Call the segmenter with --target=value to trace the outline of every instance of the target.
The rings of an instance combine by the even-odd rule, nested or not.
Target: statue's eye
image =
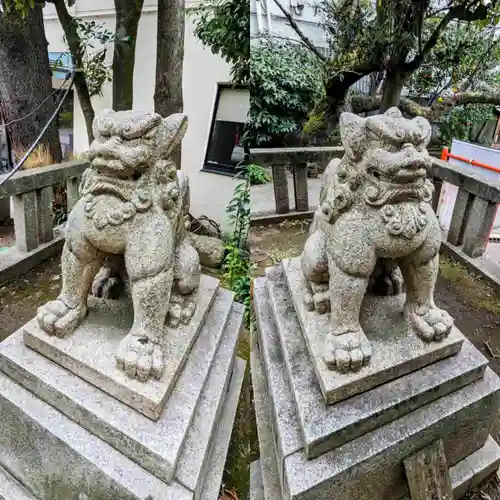
[[[144,134],[143,139],[154,139],[156,135],[157,131],[156,127],[151,129],[146,133]]]
[[[392,153],[396,153],[400,151],[400,145],[390,142],[384,142],[381,147],[384,151]]]
[[[373,140],[378,140],[380,137],[380,135],[374,130],[370,128],[367,128],[367,138]]]

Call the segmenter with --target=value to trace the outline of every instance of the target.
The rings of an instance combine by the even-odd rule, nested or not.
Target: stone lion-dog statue
[[[431,137],[431,125],[424,118],[405,119],[397,108],[391,108],[383,114],[365,118],[349,113],[343,113],[340,118],[341,137],[345,152],[344,158],[331,161],[323,176],[319,204],[301,258],[301,265],[308,284],[303,298],[306,306],[311,311],[331,314],[331,329],[325,336],[324,359],[328,367],[343,373],[358,370],[370,361],[372,350],[360,324],[360,310],[366,291],[384,290],[382,294],[401,294],[403,283],[406,293],[404,316],[417,335],[425,341],[440,341],[448,335],[454,323],[449,314],[436,306],[433,295],[438,273],[441,230],[436,216],[430,204],[434,187],[426,175],[431,159],[426,149]]]
[[[187,116],[177,113],[164,119],[158,114],[133,111],[119,111],[105,110],[96,117],[93,124],[94,139],[88,153],[90,166],[84,174],[80,187],[80,197],[68,217],[65,242],[62,254],[62,290],[57,299],[46,304],[38,310],[37,319],[41,328],[50,335],[65,337],[79,326],[88,312],[87,301],[94,279],[102,266],[101,281],[123,267],[126,274],[134,312],[133,326],[120,344],[116,356],[117,366],[130,377],[145,381],[152,377],[161,378],[165,365],[163,339],[165,322],[175,326],[180,322],[188,323],[194,313],[200,277],[200,265],[198,253],[188,242],[186,237],[189,206],[189,186],[187,177],[168,159],[174,148],[180,144],[187,127]]]

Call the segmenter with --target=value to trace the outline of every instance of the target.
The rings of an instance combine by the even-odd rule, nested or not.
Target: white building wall
[[[264,31],[270,32],[274,35],[288,39],[297,40],[297,34],[289,25],[282,12],[273,0],[250,0],[251,21],[250,26],[250,32],[253,40],[258,38],[259,32],[258,13],[261,12],[261,25]],[[303,33],[318,47],[328,47],[326,33],[321,25],[321,19],[315,11],[311,3],[300,0],[280,0],[281,5],[291,14]],[[297,8],[300,4],[303,8]],[[267,14],[268,10],[270,15]]]
[[[273,0],[250,0],[250,10],[251,14],[250,27],[251,40],[253,44],[258,43],[259,38],[263,35],[270,34],[279,38],[291,40],[298,40],[299,38],[296,32],[289,24],[283,13]],[[310,1],[306,0],[280,0],[281,5],[290,13],[304,35],[318,48],[324,51],[325,55],[329,54],[329,47],[327,34],[322,24],[324,19],[317,13],[314,7],[315,0]],[[370,85],[369,77],[364,77],[353,86],[353,88],[361,92],[367,93]]]
[[[201,172],[205,157],[218,84],[230,82],[230,66],[222,59],[203,47],[201,43],[194,35],[194,16],[188,9],[186,16],[183,81],[184,113],[188,116],[189,124],[182,146],[182,169],[189,176],[191,187],[191,213],[196,216],[205,215],[221,224],[224,230],[228,229],[227,217],[224,210],[231,197],[235,182],[232,178],[211,173]],[[134,79],[134,108],[152,112],[154,108],[153,102],[156,61],[156,35],[157,29],[156,2],[152,0],[145,0],[138,32]],[[102,23],[113,32],[115,28],[115,16],[113,0],[78,0],[70,10],[71,14],[77,17]],[[52,4],[48,4],[44,10],[46,35],[49,43],[49,52],[59,52],[68,50],[63,41],[63,32]],[[80,153],[89,147],[84,119],[75,93],[74,126],[74,152]],[[103,86],[103,97],[93,97],[93,104],[96,112],[112,105],[112,87],[110,83]],[[107,54],[108,61],[112,62],[112,49]],[[197,1],[188,3],[188,7],[193,6]]]

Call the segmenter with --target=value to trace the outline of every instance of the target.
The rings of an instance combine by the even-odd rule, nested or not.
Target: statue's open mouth
[[[418,185],[424,182],[427,174],[426,168],[421,166],[416,168],[399,168],[397,172],[391,173],[385,172],[374,168],[370,170],[369,175],[377,181],[389,184],[394,184],[400,186],[408,186],[413,184]]]

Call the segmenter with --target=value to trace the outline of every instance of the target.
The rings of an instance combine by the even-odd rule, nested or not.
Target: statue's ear
[[[390,107],[384,114],[384,115],[394,119],[402,118],[403,115],[402,114],[398,107]]]
[[[341,141],[348,156],[355,160],[359,159],[364,152],[364,144],[366,141],[365,125],[366,119],[351,113],[345,112],[340,115],[339,126],[340,124],[340,129]]]
[[[422,117],[417,117],[412,120],[417,126],[419,130],[419,142],[423,143],[424,147],[427,147],[431,139],[432,135],[432,128],[428,120]]]
[[[174,148],[182,141],[188,126],[188,119],[186,115],[179,113],[168,116],[168,117],[163,120],[157,135],[157,149],[161,158],[168,158]]]
[[[102,131],[109,134],[112,130],[114,126],[114,122],[111,115],[115,114],[115,111],[111,109],[104,109],[96,115],[93,121],[92,128],[94,138],[95,137],[100,137]]]

